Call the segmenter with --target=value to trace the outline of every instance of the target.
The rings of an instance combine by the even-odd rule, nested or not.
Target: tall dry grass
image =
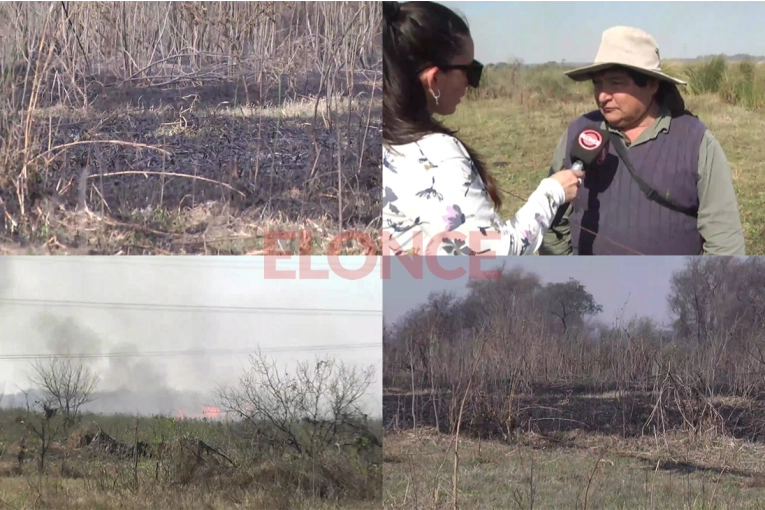
[[[570,66],[554,63],[530,67],[517,62],[488,67],[479,89],[469,91],[469,98],[474,100],[504,98],[514,98],[521,102],[552,103],[590,100],[592,86],[588,83],[575,83],[563,74]],[[670,62],[663,64],[663,70],[688,82],[688,86],[681,89],[683,94],[690,96],[709,94],[717,95],[724,103],[741,106],[753,110],[765,109],[765,64],[752,61],[729,61],[720,56],[707,61],[687,63]]]
[[[99,151],[103,161],[109,145],[119,145],[126,151],[146,151],[170,161],[175,154],[156,146],[149,147],[132,137],[104,139],[100,134],[107,127],[131,120],[121,105],[129,101],[163,116],[163,101],[188,105],[176,108],[178,129],[189,125],[200,106],[213,110],[235,106],[282,107],[286,103],[302,104],[300,116],[306,119],[304,136],[297,142],[286,137],[287,119],[278,114],[275,126],[253,118],[257,156],[245,173],[248,181],[243,188],[234,184],[228,176],[234,155],[217,154],[219,173],[201,176],[187,170],[178,173],[197,184],[212,183],[221,197],[232,196],[244,199],[244,207],[266,200],[267,215],[281,216],[285,212],[270,200],[286,189],[304,186],[312,191],[302,200],[316,203],[320,197],[333,197],[334,205],[313,208],[331,216],[337,229],[366,215],[353,207],[372,208],[376,203],[369,190],[370,164],[377,148],[377,106],[381,68],[379,26],[380,6],[373,2],[34,2],[8,2],[0,5],[0,181],[6,232],[28,239],[40,225],[31,225],[35,204],[40,196],[60,193],[66,185],[58,171],[62,161],[85,149]],[[300,143],[309,158],[303,182],[280,182],[266,175],[266,160],[277,155],[285,143]],[[74,206],[96,210],[99,197],[108,210],[116,205],[101,189],[93,191],[93,168],[80,174]],[[72,139],[73,116],[96,118],[86,131]],[[144,175],[164,184],[163,168],[150,168]],[[123,197],[134,210],[142,197]],[[167,90],[179,92],[168,101]]]

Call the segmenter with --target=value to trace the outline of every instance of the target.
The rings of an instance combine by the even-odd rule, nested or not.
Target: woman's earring
[[[440,93],[440,89],[437,94],[435,93],[431,90],[431,93],[434,98],[436,105],[440,104],[439,103]]]

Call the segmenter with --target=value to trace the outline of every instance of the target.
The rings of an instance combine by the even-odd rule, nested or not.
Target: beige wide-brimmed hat
[[[659,48],[653,37],[645,31],[630,27],[619,26],[610,28],[603,32],[599,49],[592,65],[579,68],[564,74],[575,81],[585,81],[591,79],[592,74],[616,65],[627,67],[656,79],[666,81],[678,85],[687,85],[686,81],[664,74],[661,69]]]

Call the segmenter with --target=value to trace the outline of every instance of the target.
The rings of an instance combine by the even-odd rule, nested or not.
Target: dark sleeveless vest
[[[584,183],[573,202],[570,218],[571,240],[574,255],[702,255],[703,241],[699,233],[696,218],[673,210],[647,199],[617,154],[613,144],[609,144],[609,152],[604,161],[585,170]],[[697,188],[699,149],[707,128],[700,120],[690,114],[671,118],[669,130],[660,132],[656,138],[628,149],[629,157],[636,173],[650,186],[679,205],[698,211],[699,204]],[[564,168],[571,168],[570,152],[575,136],[585,127],[600,127],[603,120],[601,113],[595,110],[569,124]]]

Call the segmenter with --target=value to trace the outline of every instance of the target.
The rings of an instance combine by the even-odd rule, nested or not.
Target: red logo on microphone
[[[601,146],[603,142],[603,138],[601,134],[597,131],[593,130],[584,130],[579,136],[578,140],[579,144],[582,148],[586,150],[591,151],[597,150]]]

